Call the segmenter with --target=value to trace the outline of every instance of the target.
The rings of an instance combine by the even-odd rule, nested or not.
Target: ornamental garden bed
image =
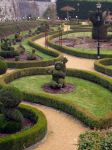
[[[20,56],[14,54],[13,58],[7,58],[5,60],[7,63],[9,68],[19,68],[36,67],[41,66],[43,67],[51,65],[53,65],[55,61],[62,59],[62,56],[60,56],[60,53],[55,51],[49,51],[49,49],[47,48],[42,47],[35,43],[34,44],[34,40],[39,38],[40,37],[44,35],[42,34],[38,34],[40,35],[36,35],[29,38],[24,39],[21,43],[21,44],[18,44],[14,46],[14,47],[20,51],[18,47],[20,46],[18,45],[20,45],[25,52],[25,53],[20,55]],[[31,55],[32,51],[34,51],[35,49],[35,55],[36,59],[34,60],[31,59],[30,61],[28,60],[26,60],[28,55],[32,56]],[[9,56],[9,52],[8,54],[4,54]],[[11,56],[12,57],[12,54],[10,54]]]
[[[81,33],[79,29],[79,31],[74,31],[74,33],[70,33],[69,35],[69,31],[67,34],[67,32],[63,33],[64,35],[63,34],[63,39],[65,39],[64,42],[63,46],[59,45],[58,39],[56,38],[60,35],[59,34],[51,35],[48,42],[49,46],[53,47],[53,48],[58,50],[69,54],[72,55],[80,57],[90,58],[94,59],[97,58],[97,42],[94,41],[94,42],[90,40],[90,37],[91,33],[89,32],[84,31],[84,29]],[[111,50],[112,48],[111,41],[107,41],[105,42],[101,42],[101,44],[100,44],[102,48],[101,49],[100,53],[102,58],[112,57],[112,53]],[[108,34],[112,34],[112,33],[110,33]],[[58,44],[56,42],[57,40]]]
[[[89,71],[73,70],[71,69],[67,70],[67,83],[71,83],[74,84],[75,88],[75,92],[60,94],[51,94],[47,92],[44,92],[42,86],[45,84],[50,82],[51,77],[47,76],[49,68],[45,68],[39,67],[41,68],[29,68],[16,71],[13,72],[3,76],[0,80],[1,85],[2,87],[2,84],[11,82],[11,81],[15,80],[15,81],[10,84],[15,85],[18,87],[24,95],[24,100],[25,100],[42,104],[56,108],[68,113],[79,119],[87,125],[92,128],[106,128],[111,126],[112,124],[111,110],[112,110],[111,100],[112,94],[110,91],[112,91],[112,80],[97,74],[98,73],[87,72]],[[21,79],[17,79],[24,76],[26,78]],[[37,76],[31,76],[33,75],[39,75]],[[32,77],[27,77],[25,76],[30,76]],[[19,83],[16,85],[16,82]],[[30,91],[29,93],[29,89],[30,87]]]
[[[60,93],[55,95],[55,93],[52,93],[51,96],[53,96],[57,98],[62,98],[70,103],[73,103],[80,106],[82,109],[86,110],[94,116],[100,118],[104,118],[102,117],[106,116],[112,112],[112,107],[111,100],[112,102],[111,96],[112,96],[111,92],[104,88],[103,88],[100,86],[91,82],[73,77],[67,77],[66,80],[66,82],[71,84],[74,85],[75,88],[70,92]],[[32,93],[38,94],[37,93],[49,94],[49,91],[44,92],[43,87],[43,86],[51,80],[51,78],[50,76],[46,76],[39,75],[37,76],[25,77],[14,81],[11,83],[10,84],[20,89],[21,91],[26,92],[30,91]]]

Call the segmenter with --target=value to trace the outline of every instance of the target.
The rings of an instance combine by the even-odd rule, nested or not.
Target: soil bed
[[[79,37],[75,38],[71,39],[73,38],[63,38],[62,42],[64,46],[66,46],[76,48],[81,48],[96,50],[97,46],[97,41],[92,39],[89,37]],[[112,41],[110,40],[108,41],[100,41],[100,46],[102,49],[111,50],[112,50]],[[58,44],[60,43],[59,40],[56,40],[55,43]]]
[[[49,84],[46,84],[42,87],[44,91],[49,93],[56,94],[68,93],[73,92],[75,88],[73,84],[70,84],[68,82],[64,88],[56,89],[51,88]]]

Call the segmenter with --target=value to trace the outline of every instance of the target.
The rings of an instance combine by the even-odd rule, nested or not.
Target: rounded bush
[[[13,108],[18,106],[22,99],[22,94],[21,93],[17,88],[13,87],[6,86],[4,87],[0,90],[0,101],[3,103],[4,107],[9,108]]]
[[[22,130],[16,133],[7,135],[7,136],[0,137],[0,150],[22,150],[38,142],[45,136],[47,129],[47,121],[45,116],[42,112],[37,109],[30,106],[22,105],[19,108],[20,112],[21,111],[25,118],[27,118],[33,121],[34,123],[34,125],[29,128],[25,128],[25,130]],[[12,127],[10,126],[12,128],[16,128],[16,130],[19,124],[18,125],[16,124],[12,124]],[[13,130],[15,129],[11,129]]]
[[[4,116],[4,117],[2,120],[0,117],[0,122],[5,122],[2,124],[0,124],[0,130],[4,132],[5,133],[13,133],[19,131],[22,127],[24,118],[22,114],[17,108],[17,107],[21,101],[22,100],[22,96],[21,92],[16,88],[7,86],[5,87],[3,87],[0,91],[0,100],[2,104],[2,112]]]
[[[1,60],[0,61],[0,74],[4,74],[7,70],[7,63],[5,61]]]

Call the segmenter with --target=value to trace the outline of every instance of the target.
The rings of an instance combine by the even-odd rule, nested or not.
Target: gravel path
[[[71,68],[80,69],[84,70],[95,71],[94,68],[94,61],[96,60],[90,59],[80,58],[66,54],[62,54],[68,59],[67,66],[67,68]],[[39,39],[34,42],[37,43],[41,45],[41,46],[45,46],[45,38],[43,37]]]
[[[40,110],[44,113],[47,118],[48,124],[48,132],[46,136],[43,141],[30,147],[24,150],[76,150],[77,148],[77,146],[76,146],[79,135],[87,130],[88,130],[88,128],[84,126],[81,122],[62,112],[51,108],[49,107],[44,106],[36,104],[32,104],[30,105]],[[27,104],[29,105],[29,103],[24,103]]]

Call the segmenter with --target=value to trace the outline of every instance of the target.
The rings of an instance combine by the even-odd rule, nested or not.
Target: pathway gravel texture
[[[94,59],[90,59],[80,58],[66,54],[63,53],[63,55],[68,59],[67,66],[66,64],[67,68],[81,69],[84,70],[95,71],[94,68],[94,64],[95,60]],[[41,46],[45,46],[45,38],[43,37],[39,39],[34,42],[41,45]],[[51,49],[53,48],[48,47]]]
[[[66,114],[58,110],[53,109],[49,107],[44,106],[36,104],[32,104],[30,105],[40,110],[44,113],[47,118],[48,124],[48,132],[45,138],[41,142],[30,147],[25,150],[77,150],[77,141],[79,137],[80,134],[83,133],[88,130],[88,128],[84,126],[81,122],[75,119],[69,115]],[[28,105],[30,103],[24,103]]]

